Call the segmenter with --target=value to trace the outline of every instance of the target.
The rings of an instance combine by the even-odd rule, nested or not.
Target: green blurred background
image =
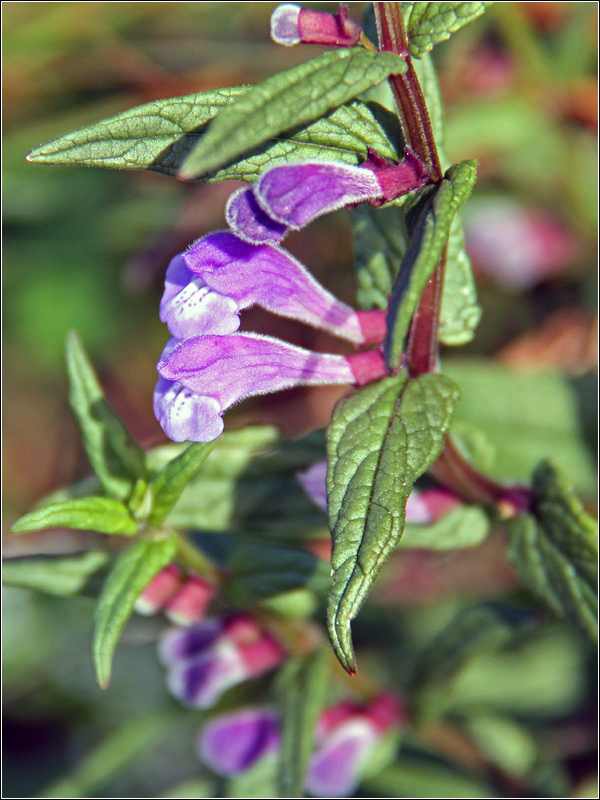
[[[62,133],[150,100],[260,80],[319,53],[318,47],[279,48],[270,42],[267,23],[275,3],[11,2],[3,4],[4,84],[4,489],[5,527],[51,489],[85,475],[87,467],[66,400],[63,351],[67,330],[78,330],[100,372],[108,397],[140,443],[148,446],[164,439],[150,409],[156,362],[167,336],[157,314],[164,271],[171,257],[200,235],[223,226],[223,207],[233,185],[184,185],[160,174],[35,166],[24,161],[28,150]],[[465,214],[484,312],[477,339],[464,351],[526,370],[556,369],[567,376],[579,427],[591,452],[595,451],[596,399],[597,55],[597,3],[587,2],[497,3],[488,14],[434,50],[447,114],[447,149],[450,159],[479,158],[481,177]],[[192,747],[199,715],[179,713],[167,696],[154,654],[155,625],[133,623],[122,646],[111,690],[102,694],[94,685],[88,657],[91,603],[36,596],[21,590],[5,590],[5,795],[30,797],[79,764],[83,755],[120,730],[123,740],[109,741],[73,791],[113,796],[156,796],[199,771]],[[335,293],[353,302],[350,226],[343,211],[291,239],[291,248]],[[584,657],[561,627],[553,638],[559,673],[534,716],[558,720],[555,739],[585,701],[587,676]],[[327,414],[311,393],[286,394],[284,403],[271,399],[242,418],[277,421],[290,435],[325,422]],[[43,534],[5,543],[6,554],[64,551],[75,546],[69,534]],[[257,327],[314,346],[315,338],[256,316]],[[414,633],[432,614],[417,607],[403,622]],[[590,747],[587,729],[567,745],[582,760]],[[578,487],[592,500],[593,485],[587,460]],[[570,792],[590,777],[585,769],[573,772]],[[349,3],[351,15],[359,21],[366,3]],[[537,654],[529,669],[549,669]],[[489,257],[494,242],[507,256]],[[448,598],[461,593],[449,583]]]

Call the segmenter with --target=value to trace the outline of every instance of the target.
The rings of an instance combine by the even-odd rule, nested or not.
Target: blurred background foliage
[[[182,184],[159,174],[33,166],[24,161],[28,150],[66,131],[154,99],[261,80],[320,52],[318,47],[279,48],[268,40],[269,17],[275,3],[152,2],[4,2],[4,369],[4,502],[6,526],[49,490],[85,475],[88,469],[66,401],[63,350],[67,330],[77,329],[99,370],[109,400],[144,447],[164,440],[150,409],[156,362],[167,334],[157,315],[164,271],[171,257],[200,235],[223,226],[223,205],[235,184]],[[480,179],[463,215],[484,313],[475,341],[460,354],[479,358],[487,388],[473,378],[474,364],[454,366],[465,397],[464,416],[508,443],[515,421],[503,413],[525,386],[503,378],[499,363],[521,371],[527,384],[530,427],[543,415],[559,379],[534,376],[550,371],[561,376],[555,426],[539,425],[535,435],[565,467],[592,509],[595,483],[592,460],[596,445],[597,3],[585,2],[501,3],[434,51],[445,107],[449,159],[479,158]],[[5,793],[9,796],[160,796],[201,774],[193,746],[201,715],[178,709],[168,697],[153,649],[159,624],[134,619],[123,638],[110,691],[101,693],[94,684],[89,658],[90,600],[51,598],[15,589],[4,591]],[[590,655],[577,637],[558,624],[513,652],[479,656],[454,684],[448,711],[459,727],[434,726],[425,744],[477,771],[484,759],[511,767],[518,797],[521,778],[536,769],[535,796],[589,796],[595,723]],[[381,679],[404,690],[412,659],[469,597],[495,597],[515,591],[515,582],[493,537],[480,548],[449,555],[402,553],[387,572],[355,628],[364,646],[389,646],[403,668]],[[350,226],[343,211],[290,238],[290,249],[335,293],[352,303],[354,288]],[[243,405],[231,423],[273,422],[294,436],[326,423],[338,390],[296,390]],[[245,324],[308,347],[334,347],[324,335],[251,311]],[[6,542],[6,554],[67,551],[81,545],[82,537],[53,531]],[[371,790],[396,797],[387,772]],[[173,796],[203,796],[200,784],[173,791]],[[349,3],[351,15],[359,21],[366,3]],[[427,796],[433,789],[416,782],[413,796]],[[72,783],[49,785],[67,773]]]

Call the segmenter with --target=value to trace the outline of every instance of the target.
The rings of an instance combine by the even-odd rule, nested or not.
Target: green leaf
[[[354,235],[355,261],[358,287],[357,298],[360,309],[387,308],[394,281],[407,248],[407,240],[402,209],[392,204],[377,210],[366,203],[350,211]]]
[[[156,574],[173,560],[177,550],[177,545],[174,537],[155,541],[145,539],[135,542],[120,555],[106,581],[98,601],[95,614],[92,653],[97,682],[100,688],[107,688],[110,679],[112,660],[116,645],[121,632],[133,610],[136,599]]]
[[[512,521],[508,555],[521,580],[557,614],[582,630],[593,642],[597,641],[598,530],[595,521],[585,513],[570,484],[549,462],[542,462],[533,475],[534,515],[525,515]]]
[[[207,130],[209,122],[222,110],[251,89],[245,85],[156,101],[132,108],[115,116],[66,134],[31,151],[27,160],[38,164],[79,165],[119,169],[147,169],[173,176]],[[247,157],[211,175],[208,180],[215,182],[232,179],[252,181],[264,167],[299,159],[334,159],[356,164],[366,155],[368,144],[386,157],[398,158],[398,151],[390,144],[386,132],[368,106],[358,99],[332,111],[321,119],[276,140],[271,139]]]
[[[427,549],[439,551],[473,547],[481,543],[486,537],[490,528],[490,522],[484,510],[477,506],[461,505],[451,510],[434,523],[430,525],[407,524],[398,546],[402,549]]]
[[[397,545],[404,527],[405,505],[413,483],[439,457],[459,394],[455,383],[438,374],[428,374],[409,382],[403,374],[364,387],[337,404],[327,432],[329,465],[327,481],[329,515],[333,541],[332,563],[334,584],[329,598],[328,625],[333,646],[343,666],[349,671],[355,670],[349,623],[356,616],[384,562]]]
[[[43,506],[21,517],[12,527],[12,532],[17,534],[54,527],[63,527],[84,530],[92,530],[101,533],[127,535],[135,535],[138,530],[138,524],[124,504],[111,498],[99,497],[87,497]]]
[[[225,586],[224,591],[229,602],[235,605],[246,606],[285,592],[305,587],[324,594],[329,586],[329,570],[325,562],[305,550],[253,542],[241,542],[235,549],[227,565],[231,577]]]
[[[215,441],[206,443],[192,443],[179,455],[172,460],[153,477],[150,484],[153,499],[152,508],[148,520],[150,524],[159,524],[165,519],[177,502],[185,488],[213,449]]]
[[[178,175],[187,179],[195,178],[221,167],[281,133],[317,120],[333,109],[344,104],[370,87],[384,80],[392,73],[405,72],[407,67],[404,60],[392,53],[377,53],[358,48],[349,48],[327,52],[317,58],[275,75],[247,91],[218,115],[208,131],[185,161]]]
[[[451,34],[478,18],[493,3],[489,2],[403,2],[403,11],[411,55],[417,58],[430,50],[437,44],[450,38]]]
[[[550,372],[526,373],[488,360],[455,358],[443,361],[443,371],[461,387],[461,402],[456,415],[456,424],[477,428],[484,432],[495,453],[495,461],[485,469],[494,479],[504,483],[529,483],[531,474],[540,461],[550,457],[562,471],[568,474],[578,491],[595,496],[597,485],[596,473],[579,429],[577,402],[572,389],[563,375]]]
[[[461,728],[465,729],[468,735],[482,751],[490,762],[509,775],[520,778],[526,779],[533,767],[538,757],[538,747],[531,731],[511,717],[494,713],[476,712],[461,720]]]
[[[126,767],[131,761],[144,752],[174,724],[172,715],[147,714],[123,724],[120,728],[110,734],[90,752],[83,757],[71,774],[51,784],[39,797],[48,798],[78,798],[94,796],[96,788],[103,786]]]
[[[308,765],[314,746],[314,732],[317,721],[325,703],[329,672],[329,654],[326,648],[322,647],[309,655],[296,657],[288,660],[279,673],[277,683],[277,693],[281,722],[281,745],[279,761],[279,797],[301,797]]]
[[[109,559],[108,554],[102,551],[90,551],[84,553],[66,556],[23,557],[4,559],[2,570],[2,581],[4,585],[28,589],[59,596],[77,595],[84,588],[91,576],[103,567]]]
[[[107,402],[92,366],[76,333],[70,332],[67,338],[66,355],[70,389],[69,400],[78,422],[86,451],[91,464],[107,494],[121,500],[128,498],[138,478],[145,478],[145,467],[144,454],[131,438],[123,423]]]
[[[464,161],[450,168],[441,182],[433,188],[426,189],[415,196],[414,204],[407,212],[406,223],[409,234],[409,243],[392,291],[387,321],[388,333],[385,344],[386,361],[392,371],[398,367],[404,350],[404,340],[413,315],[425,286],[436,267],[447,243],[451,225],[455,214],[471,193],[476,179],[476,161]]]
[[[262,800],[279,797],[277,790],[277,757],[273,754],[269,754],[254,763],[249,769],[242,771],[235,775],[229,780],[226,791],[222,796],[229,798],[255,798]]]

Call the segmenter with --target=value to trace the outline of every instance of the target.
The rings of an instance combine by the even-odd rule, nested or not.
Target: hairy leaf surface
[[[443,375],[429,374],[410,381],[402,374],[364,387],[338,403],[328,429],[328,506],[333,542],[332,563],[334,584],[330,594],[328,610],[328,625],[333,646],[343,666],[349,671],[355,670],[349,622],[356,616],[383,564],[397,545],[404,527],[405,505],[413,483],[439,457],[459,394],[454,383]]]
[[[87,497],[43,506],[21,517],[12,527],[12,532],[16,534],[53,527],[63,527],[84,530],[90,530],[110,534],[133,535],[138,532],[138,524],[124,504],[114,499],[102,497]]]
[[[163,521],[178,501],[185,488],[211,452],[215,444],[215,441],[206,443],[198,442],[192,443],[180,454],[174,458],[153,477],[150,483],[150,488],[153,496],[152,509],[148,519],[151,524],[158,524]]]
[[[430,50],[437,44],[448,39],[455,32],[464,26],[478,18],[493,3],[489,2],[403,2],[402,6],[411,55],[417,58]]]
[[[405,72],[407,63],[395,54],[370,52],[361,48],[348,48],[328,52],[317,58],[275,75],[244,93],[216,117],[209,130],[186,159],[179,173],[180,177],[190,179],[204,175],[247,153],[274,136],[314,121],[357,96],[371,86],[381,82],[391,74]]]
[[[173,560],[177,549],[176,543],[173,537],[154,541],[143,539],[134,543],[123,552],[117,560],[106,581],[96,606],[92,650],[93,662],[98,684],[101,688],[107,688],[110,679],[113,655],[121,632],[133,610],[135,602],[141,592],[159,572]]]
[[[535,504],[534,515],[525,515],[512,522],[509,551],[509,557],[521,580],[557,614],[583,630],[593,642],[597,642],[598,534],[597,524],[585,511],[572,490],[570,483],[548,462],[542,462],[534,473],[532,487]]]

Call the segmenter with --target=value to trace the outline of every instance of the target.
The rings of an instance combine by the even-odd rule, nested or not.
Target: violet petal
[[[297,474],[297,477],[304,489],[314,503],[325,512],[327,512],[327,492],[326,488],[327,460],[323,459],[314,463],[306,470]]]
[[[236,331],[239,326],[238,308],[234,300],[211,289],[201,277],[187,268],[183,253],[173,258],[167,271],[165,281],[165,289],[160,305],[160,319],[167,324],[171,335],[180,339],[195,335],[211,333],[224,335]]]
[[[253,185],[253,192],[261,208],[273,219],[294,229],[300,229],[318,217],[352,204],[382,198],[382,192],[380,184],[375,174],[370,170],[338,162],[325,162],[311,161],[273,167],[265,172]]]
[[[161,663],[167,667],[181,662],[187,662],[201,655],[212,647],[223,633],[223,620],[211,618],[204,620],[200,623],[190,628],[172,627],[160,639],[158,652]]]
[[[228,336],[207,336],[191,338],[178,343],[166,358],[161,359],[157,367],[160,375],[167,380],[176,381],[201,396],[215,399],[222,412],[235,403],[249,396],[277,391],[301,385],[347,384],[353,382],[353,374],[344,356],[311,352],[276,339],[256,334],[235,333]]]
[[[256,304],[274,313],[301,321],[358,344],[365,340],[358,315],[352,308],[338,300],[318,283],[302,264],[284,250],[266,244],[256,245],[245,242],[230,232],[217,232],[209,235],[197,241],[184,256],[185,263],[191,271],[198,274],[214,291],[233,299],[241,310]]]
[[[209,442],[217,438],[223,430],[224,424],[221,415],[222,411],[221,406],[215,398],[198,394],[190,390],[177,381],[172,381],[159,377],[154,393],[153,402],[154,413],[165,434],[173,441],[178,442],[190,441],[201,442]]]
[[[200,734],[197,745],[199,756],[203,762],[218,774],[227,777],[240,773],[248,769],[261,758],[278,749],[279,745],[278,719],[276,713],[267,709],[249,708],[240,711],[214,718],[205,725]]]
[[[217,643],[193,660],[173,664],[167,675],[167,685],[172,694],[183,703],[189,707],[206,709],[212,707],[218,700],[223,692],[248,678],[247,672],[237,649],[233,644],[225,639],[220,639]]]
[[[225,211],[226,220],[234,233],[245,241],[255,244],[278,244],[288,231],[289,227],[273,220],[264,212],[255,199],[252,187],[246,187],[238,190],[231,195],[227,203]]]
[[[298,5],[286,3],[278,6],[273,12],[271,16],[270,25],[271,37],[277,43],[286,46],[292,46],[301,42],[298,22],[299,14],[301,9]]]

